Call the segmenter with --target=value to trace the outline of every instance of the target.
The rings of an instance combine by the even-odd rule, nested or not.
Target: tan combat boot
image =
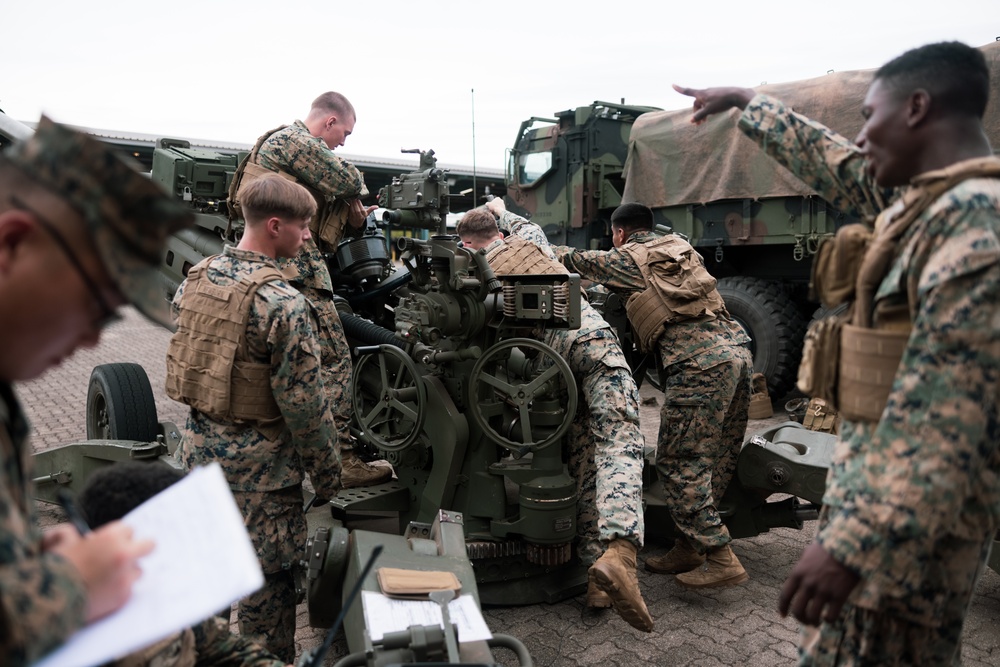
[[[589,579],[586,595],[586,607],[591,608],[600,609],[609,608],[613,606],[611,598],[603,591],[597,587],[593,579]]]
[[[674,547],[663,556],[647,558],[644,563],[647,571],[662,574],[675,574],[688,572],[702,565],[706,561],[706,556],[697,552],[691,545],[687,538],[680,538],[675,541]]]
[[[709,551],[704,565],[692,571],[675,575],[677,580],[682,585],[691,589],[715,587],[724,587],[738,585],[748,580],[748,575],[728,544]]]
[[[634,628],[647,632],[652,630],[654,623],[643,600],[636,575],[636,546],[624,539],[616,539],[610,543],[606,552],[589,570],[589,583],[609,596],[613,606],[619,615]]]
[[[341,453],[341,487],[345,489],[369,486],[388,481],[392,475],[391,465],[373,465],[362,461],[353,450],[345,448]]]

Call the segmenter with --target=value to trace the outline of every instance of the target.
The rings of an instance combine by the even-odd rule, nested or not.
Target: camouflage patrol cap
[[[123,296],[150,319],[172,328],[171,316],[158,268],[168,236],[195,221],[192,212],[142,173],[138,163],[120,154],[110,145],[42,116],[32,137],[0,153],[0,160],[20,170],[40,185],[54,192],[81,215],[100,258],[108,273]]]

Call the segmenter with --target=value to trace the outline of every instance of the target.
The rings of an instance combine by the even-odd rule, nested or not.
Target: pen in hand
[[[90,532],[90,528],[81,510],[75,500],[74,496],[66,488],[60,488],[57,493],[57,499],[72,524],[82,536]]]

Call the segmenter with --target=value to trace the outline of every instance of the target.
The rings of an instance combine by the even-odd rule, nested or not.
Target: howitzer
[[[489,606],[559,600],[583,592],[586,573],[574,558],[576,487],[563,462],[562,437],[576,411],[576,385],[563,359],[527,333],[540,328],[577,326],[579,290],[576,276],[494,276],[483,256],[462,247],[444,226],[449,207],[447,181],[429,151],[421,155],[421,168],[380,191],[379,200],[388,210],[381,221],[371,218],[362,236],[344,241],[327,256],[334,279],[338,309],[354,355],[354,375],[350,388],[355,406],[354,435],[394,466],[397,479],[380,486],[342,491],[329,505],[310,510],[310,547],[304,562],[311,623],[327,628],[339,613],[344,590],[359,578],[362,564],[375,546],[385,545],[382,561],[394,567],[452,571],[462,583],[462,592]],[[111,364],[94,369],[88,401],[88,441],[41,452],[35,464],[40,497],[53,501],[58,487],[79,488],[95,468],[124,458],[167,458],[179,440],[178,427],[157,421],[151,388],[141,368],[133,364]],[[834,437],[784,423],[747,440],[737,462],[737,473],[719,508],[734,538],[755,535],[775,527],[801,527],[821,500]],[[169,140],[161,142],[153,178],[173,179],[168,186],[199,212],[196,231],[172,239],[164,261],[165,293],[171,294],[189,267],[238,238],[239,224],[230,226],[225,214],[225,193],[235,164]],[[375,657],[393,650],[402,661],[445,659],[448,641],[442,632],[417,630],[371,638],[360,606],[346,615],[345,626],[350,652]],[[644,483],[648,537],[663,537],[673,531],[650,464]],[[393,265],[383,231],[387,224],[415,232],[433,232],[428,239],[409,238],[399,241],[400,266]],[[491,661],[488,642],[459,642],[467,660]],[[378,592],[378,581],[367,576],[362,590]],[[993,568],[1000,566],[1000,549],[994,549]],[[773,494],[788,494],[781,502],[767,502]],[[375,518],[380,531],[367,529]]]

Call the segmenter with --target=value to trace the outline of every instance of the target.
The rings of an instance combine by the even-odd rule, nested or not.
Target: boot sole
[[[619,588],[613,579],[595,565],[590,569],[589,574],[590,579],[597,587],[608,595],[616,612],[632,627],[645,632],[651,632],[653,628],[653,621],[647,610],[644,614],[630,605],[621,593]]]
[[[687,583],[678,578],[677,581],[680,585],[688,589],[695,589],[712,588],[736,586],[749,580],[749,575],[745,572],[725,579],[703,584],[693,584]]]
[[[660,568],[650,564],[650,561],[646,560],[644,564],[645,569],[650,572],[658,574],[679,574],[692,571],[704,564],[704,561],[689,566],[670,568]]]
[[[613,607],[613,603],[609,596],[606,595],[594,598],[588,596],[586,602],[587,607],[593,609],[607,609]]]

